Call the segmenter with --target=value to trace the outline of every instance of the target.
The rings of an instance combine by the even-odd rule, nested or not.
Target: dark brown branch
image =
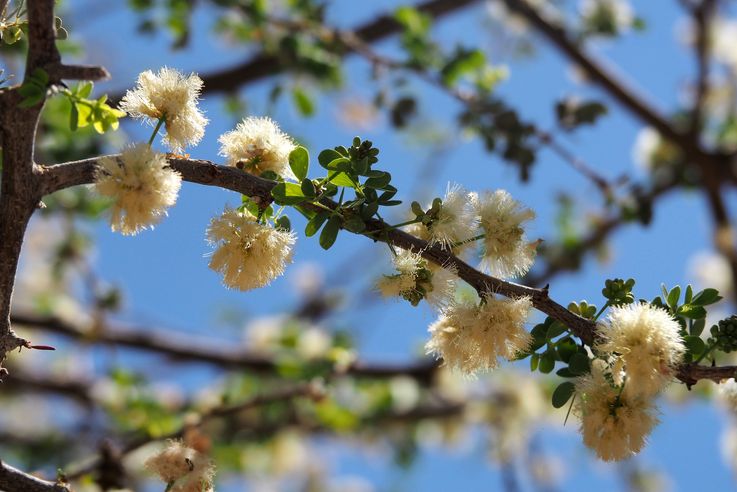
[[[561,253],[565,256],[550,259],[542,272],[529,274],[525,279],[526,283],[536,286],[541,286],[546,284],[556,275],[564,271],[576,270],[584,254],[601,246],[610,235],[629,222],[622,214],[616,214],[598,221],[591,231],[576,244],[567,248]],[[675,189],[675,183],[662,183],[640,197],[641,201],[651,204],[664,195]]]
[[[64,79],[69,80],[86,80],[93,81],[109,79],[110,77],[109,73],[105,68],[97,66],[67,65],[59,63],[57,64],[48,66],[47,69],[51,80],[60,80]]]
[[[30,313],[14,312],[11,319],[13,323],[32,328],[38,328],[72,338],[81,341],[113,344],[151,352],[167,356],[174,360],[193,361],[216,365],[228,369],[244,369],[253,372],[275,374],[279,365],[271,357],[246,350],[238,349],[224,343],[215,344],[210,340],[197,339],[174,332],[167,332],[149,327],[142,328],[106,327],[91,333],[84,329],[54,317],[38,316]],[[437,367],[434,361],[423,361],[407,364],[387,364],[369,363],[358,361],[346,368],[345,373],[357,377],[381,378],[403,375],[409,376],[421,381],[429,382]]]
[[[705,103],[709,90],[709,74],[710,56],[709,49],[711,34],[712,21],[716,8],[716,0],[703,0],[698,6],[690,10],[695,21],[697,38],[695,48],[697,68],[696,89],[692,115],[691,128],[692,138],[698,139],[703,123],[703,116]]]
[[[89,405],[93,403],[93,400],[89,390],[92,384],[90,381],[78,381],[49,374],[41,375],[27,372],[19,369],[15,369],[11,377],[4,381],[0,389],[12,391],[30,391],[56,394],[67,398],[71,398],[84,405]]]
[[[677,129],[655,108],[647,101],[633,91],[613,73],[593,58],[584,52],[580,46],[571,40],[567,33],[562,28],[547,21],[531,6],[524,0],[498,0],[504,2],[510,10],[520,15],[524,18],[555,47],[584,71],[592,81],[596,83],[625,108],[647,124],[653,127],[665,138],[682,148],[690,161],[705,163],[715,166],[721,166],[726,163],[726,156],[706,152],[692,136]]]
[[[437,246],[431,246],[426,242],[398,229],[387,230],[387,224],[374,220],[368,222],[366,234],[375,236],[375,240],[386,242],[404,249],[417,251],[426,259],[444,267],[454,269],[458,276],[474,288],[481,295],[489,292],[510,297],[529,296],[535,308],[569,327],[573,333],[588,345],[592,345],[596,337],[596,323],[576,315],[549,297],[547,288],[539,289],[517,284],[483,274],[458,258]],[[270,193],[275,183],[243,172],[237,168],[217,165],[210,161],[170,158],[169,163],[172,168],[180,173],[185,181],[224,188],[249,196],[268,200],[272,199]],[[51,166],[43,167],[43,193],[50,193],[72,186],[94,182],[95,167],[100,157]],[[708,377],[709,369],[700,367],[684,368],[678,373],[685,378]],[[335,207],[334,202],[324,201],[325,206]]]
[[[204,82],[203,93],[233,92],[242,86],[262,80],[288,70],[288,66],[276,56],[263,53],[254,56],[238,65],[201,76]],[[392,14],[385,14],[356,28],[355,34],[365,42],[370,43],[378,42],[400,32],[402,28],[394,19]],[[441,17],[476,3],[480,3],[480,0],[428,0],[416,5],[416,9],[437,19]],[[122,99],[123,93],[111,96],[111,101],[116,102]],[[343,54],[349,55],[353,52],[349,50]]]
[[[195,422],[191,421],[172,433],[159,437],[143,436],[130,438],[121,448],[121,455],[126,455],[153,441],[180,438],[190,429],[199,427],[215,419],[235,415],[247,410],[281,402],[289,401],[297,398],[310,397],[316,398],[320,396],[320,389],[311,383],[301,383],[274,390],[270,392],[257,395],[239,404],[218,407],[200,416]],[[71,471],[66,475],[69,480],[76,479],[95,470],[99,462],[99,458],[81,467]]]
[[[2,182],[0,186],[0,366],[10,351],[30,344],[13,333],[10,323],[10,309],[17,266],[26,227],[42,196],[40,181],[35,171],[34,153],[36,130],[43,105],[43,101],[32,107],[25,108],[19,106],[22,100],[18,87],[0,92],[0,140],[3,144]],[[96,78],[107,74],[104,69],[91,67],[74,67],[61,65],[61,56],[56,46],[54,0],[28,0],[27,5],[29,47],[26,59],[26,78],[39,69],[48,73],[51,84],[58,82],[63,76],[92,75]],[[0,379],[4,370],[0,367]]]
[[[38,478],[13,467],[1,461],[0,462],[0,490],[7,491],[40,492],[71,492],[71,488],[61,483],[49,482]]]
[[[476,270],[455,256],[436,246],[430,246],[426,242],[400,230],[395,229],[381,235],[381,240],[402,248],[421,252],[422,256],[436,264],[455,269],[459,277],[473,287],[481,294],[488,292],[498,293],[508,297],[529,296],[534,307],[566,325],[580,338],[589,345],[593,342],[595,334],[595,324],[569,311],[548,297],[548,290],[531,288],[486,275]],[[170,166],[181,174],[185,181],[224,188],[249,196],[270,200],[270,193],[275,183],[243,172],[233,167],[219,166],[210,161],[200,160],[169,159]],[[99,158],[85,160],[43,168],[44,179],[42,188],[46,194],[71,186],[94,182],[94,170]],[[367,226],[367,234],[382,232],[387,225],[379,221],[371,221]],[[330,202],[325,202],[329,206],[336,206]]]

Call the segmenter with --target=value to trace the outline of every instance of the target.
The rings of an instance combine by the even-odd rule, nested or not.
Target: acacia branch
[[[9,316],[15,276],[26,227],[42,195],[34,161],[34,153],[36,129],[44,101],[30,107],[19,106],[23,99],[17,86],[0,92],[0,140],[3,146],[3,162],[0,188],[0,366],[9,351],[24,346],[30,346],[29,342],[17,336],[11,328]],[[107,74],[103,68],[66,66],[61,63],[61,56],[56,46],[56,36],[53,0],[28,0],[27,5],[29,47],[26,59],[25,79],[38,70],[42,70],[48,75],[50,84],[59,83],[62,77],[87,76],[98,78]],[[5,371],[0,367],[0,378]]]
[[[14,324],[41,329],[85,342],[112,344],[155,353],[174,359],[206,363],[229,369],[243,369],[256,373],[273,374],[278,372],[278,363],[271,357],[251,351],[235,348],[231,345],[215,344],[210,340],[185,337],[180,333],[162,331],[150,327],[140,328],[131,328],[119,326],[105,327],[92,332],[55,317],[39,316],[30,313],[14,312],[11,319]],[[348,366],[341,374],[371,378],[384,378],[405,375],[426,382],[430,382],[438,364],[430,360],[407,364],[384,364],[356,361]]]
[[[372,235],[373,240],[388,243],[403,249],[416,251],[426,259],[445,268],[450,268],[481,295],[491,293],[513,298],[528,296],[535,308],[568,327],[577,337],[590,346],[596,341],[596,323],[575,314],[549,297],[548,288],[534,288],[499,279],[482,273],[437,245],[432,246],[418,238],[398,229],[389,230],[384,221],[372,220],[367,222],[366,235]],[[271,200],[271,190],[277,183],[244,172],[234,167],[221,166],[209,161],[170,157],[168,161],[171,168],[180,173],[185,181],[227,189],[251,197],[257,197],[265,202]],[[42,167],[42,190],[46,194],[77,185],[93,183],[97,164],[103,156],[51,166]],[[709,368],[698,366],[683,366],[677,375],[685,382],[691,382],[694,378],[701,379],[709,378]],[[329,200],[323,200],[323,205],[333,208],[337,205]]]
[[[260,81],[289,70],[291,66],[278,56],[262,52],[237,65],[200,76],[204,83],[203,93],[234,92],[242,86]],[[393,14],[387,13],[361,25],[355,29],[355,34],[366,43],[375,43],[401,32],[402,27],[394,18]],[[428,0],[417,4],[414,8],[436,19],[480,2],[480,0]],[[123,94],[117,94],[110,97],[111,101],[116,102],[122,100]],[[354,50],[348,49],[341,55],[345,56],[354,54]]]
[[[0,490],[9,491],[38,492],[72,492],[68,486],[58,482],[52,482],[46,481],[24,472],[5,463],[0,460]]]

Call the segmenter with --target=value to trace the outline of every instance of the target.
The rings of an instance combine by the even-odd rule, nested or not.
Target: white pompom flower
[[[144,467],[158,476],[168,486],[166,490],[172,492],[212,492],[215,469],[213,462],[203,454],[185,445],[180,441],[170,440],[164,449],[146,460]]]
[[[426,241],[432,245],[438,244],[447,249],[453,248],[454,253],[458,254],[466,245],[458,245],[464,241],[471,239],[475,234],[473,214],[469,206],[474,194],[468,192],[458,184],[449,184],[441,206],[434,219],[430,224],[426,225],[419,223],[408,226],[406,230],[417,237]]]
[[[175,204],[181,185],[181,175],[169,167],[165,155],[154,151],[147,144],[139,143],[125,149],[119,158],[111,157],[102,157],[95,173],[95,189],[101,195],[112,199],[110,226],[113,231],[119,231],[125,235],[134,235],[146,228],[152,227],[167,215],[166,209]]]
[[[296,147],[294,141],[278,127],[276,123],[267,117],[249,117],[242,120],[235,129],[222,135],[219,139],[221,146],[220,155],[226,157],[228,165],[238,167],[252,174],[259,175],[266,171],[272,171],[284,178],[293,180],[294,176],[288,163],[289,155]]]
[[[246,210],[226,209],[221,216],[212,219],[207,231],[207,239],[216,248],[211,257],[209,267],[223,274],[223,281],[226,286],[245,291],[265,286],[284,273],[286,266],[292,259],[292,250],[296,237],[294,233],[259,223],[256,218]]]
[[[608,354],[612,359],[615,373],[623,370],[626,377],[625,389],[627,393],[638,394],[648,397],[657,394],[671,379],[676,368],[681,362],[686,350],[679,332],[681,327],[666,310],[648,304],[638,303],[612,307],[605,323],[600,324],[599,332],[601,339],[595,346],[597,351]]]
[[[377,288],[384,297],[399,296],[409,301],[416,306],[423,298],[430,304],[439,307],[447,305],[452,299],[457,277],[452,270],[432,265],[418,254],[408,250],[401,249],[393,258],[394,265],[398,273],[391,275],[384,275],[377,283]]]
[[[443,359],[445,365],[457,369],[470,376],[480,371],[488,371],[497,368],[500,356],[511,360],[519,353],[528,349],[532,342],[532,336],[526,331],[524,326],[532,306],[529,296],[512,299],[500,299],[488,294],[480,305],[468,302],[454,303],[443,310],[438,320],[429,327],[431,338],[425,346],[427,353]]]
[[[645,446],[647,438],[658,421],[652,399],[643,396],[621,391],[620,387],[611,384],[611,375],[608,379],[606,364],[597,359],[592,366],[591,374],[579,378],[576,384],[577,398],[574,408],[581,421],[580,430],[583,436],[584,444],[595,452],[599,458],[605,461],[619,461],[635,455]]]
[[[150,118],[154,123],[163,117],[165,121],[166,134],[163,141],[176,153],[191,145],[196,145],[204,135],[204,129],[208,121],[198,107],[198,100],[204,83],[196,73],[185,75],[174,69],[163,67],[155,75],[150,69],[139,74],[136,87],[126,93],[121,102],[120,107],[123,111],[136,118]]]
[[[497,190],[474,197],[473,203],[477,220],[484,234],[482,242],[482,268],[493,275],[507,278],[525,275],[533,263],[536,253],[537,242],[528,242],[525,235],[524,224],[535,217],[534,211],[525,207],[516,200],[505,190]]]

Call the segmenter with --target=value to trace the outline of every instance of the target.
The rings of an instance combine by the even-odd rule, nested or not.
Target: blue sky
[[[314,240],[302,236],[303,221],[292,213],[299,234],[294,265],[270,288],[244,293],[223,289],[219,276],[207,268],[204,230],[211,217],[221,212],[225,203],[236,204],[240,197],[230,192],[185,184],[171,216],[155,229],[132,238],[111,233],[103,222],[94,227],[98,253],[97,266],[102,277],[125,287],[125,319],[220,337],[241,337],[239,332],[215,327],[218,313],[228,307],[255,316],[286,311],[297,301],[289,287],[291,276],[305,263],[316,263],[329,272],[360,248],[367,251],[372,277],[387,267],[387,250],[345,233],[327,255]],[[396,133],[383,121],[376,128],[359,133],[380,148],[382,167],[392,172],[402,200],[421,198],[405,194],[418,186],[431,196],[442,195],[449,180],[476,190],[504,188],[539,213],[528,233],[531,237],[549,238],[553,231],[556,191],[571,190],[585,207],[602,205],[594,187],[547,150],[541,153],[530,184],[520,184],[513,168],[484,152],[478,139],[460,139],[443,155],[439,175],[416,184],[417,175],[429,158],[407,144],[406,136]],[[610,261],[602,265],[590,258],[581,273],[558,276],[551,286],[551,295],[562,303],[583,298],[600,303],[599,294],[605,278],[636,277],[638,295],[650,298],[659,293],[660,283],[683,285],[689,281],[687,263],[695,251],[710,250],[710,224],[702,196],[681,193],[659,201],[651,227],[628,226],[612,238]],[[553,101],[567,95],[603,98],[612,110],[595,129],[584,129],[563,140],[566,146],[609,178],[625,172],[638,177],[630,154],[640,123],[594,88],[580,85],[571,80],[569,62],[539,42],[536,57],[526,60],[494,60],[510,64],[511,77],[499,90],[525,116],[548,128],[554,124]],[[89,10],[96,2],[70,2],[71,12],[84,18],[70,31],[87,45],[88,61],[108,66],[114,78],[97,89],[114,92],[131,86],[140,71],[166,66],[203,73],[243,59],[249,50],[225,45],[211,36],[212,15],[206,8],[197,8],[194,37],[188,51],[171,53],[167,36],[144,37],[136,33],[134,19],[126,9],[114,6],[109,13]],[[694,73],[691,54],[676,42],[675,26],[681,17],[675,0],[633,1],[639,14],[647,21],[648,29],[614,43],[597,43],[591,50],[617,66],[617,72],[666,112],[677,107],[680,91]],[[645,465],[665,470],[677,491],[707,485],[715,490],[729,490],[734,484],[719,452],[719,438],[724,424],[719,412],[706,404],[689,404],[682,407],[662,406],[662,419],[641,459]],[[403,490],[493,490],[500,484],[497,470],[478,454],[461,455],[424,452],[416,466],[403,475],[381,459],[367,459],[359,453],[349,453],[335,464],[338,471],[366,476],[383,491],[400,482]],[[332,325],[354,329],[364,357],[373,360],[409,360],[418,352],[433,314],[400,302],[372,302],[364,308],[354,302],[331,318]],[[315,157],[321,148],[347,143],[358,131],[335,121],[337,102],[358,95],[368,100],[372,94],[366,63],[352,58],[347,65],[348,78],[342,93],[319,97],[317,114],[311,119],[300,119],[286,97],[272,115],[287,132],[303,140]],[[550,432],[543,434],[544,447],[567,460],[570,471],[560,490],[619,490],[623,488],[612,468],[592,463],[575,433]],[[479,21],[485,11],[481,5],[445,19],[434,33],[443,44],[490,42],[488,28]],[[235,120],[224,113],[221,99],[208,96],[202,105],[211,121],[203,142],[190,154],[217,161],[217,136],[234,127]],[[422,101],[421,117],[442,128],[452,128],[458,108],[454,101],[420,82],[412,82]],[[371,2],[336,1],[331,18],[355,21],[400,5],[396,2],[386,0]],[[249,86],[243,93],[251,115],[265,114],[269,81]],[[150,130],[130,121],[122,127],[131,139],[146,139]],[[369,274],[356,270],[358,289],[368,286]],[[383,50],[394,51],[391,41],[379,45]],[[679,226],[692,224],[688,234]]]

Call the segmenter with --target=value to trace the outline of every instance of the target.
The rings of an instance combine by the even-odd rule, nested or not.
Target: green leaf
[[[337,235],[340,229],[340,224],[341,220],[340,217],[334,215],[330,217],[330,218],[325,226],[324,226],[319,239],[320,246],[324,249],[327,250],[333,245],[337,237]]]
[[[680,286],[676,285],[668,294],[667,299],[667,303],[671,308],[675,310],[677,306],[679,298],[680,298],[681,290]]]
[[[688,284],[685,292],[684,303],[687,304],[691,303],[693,296],[693,292],[692,285]]]
[[[288,216],[284,215],[277,219],[275,224],[278,229],[281,229],[286,231],[290,231],[291,229],[291,224],[290,220]]]
[[[79,112],[77,108],[77,103],[71,103],[70,117],[69,122],[71,131],[77,131],[79,124]]]
[[[77,88],[76,94],[80,98],[84,99],[88,97],[91,93],[93,89],[93,82],[82,82]]]
[[[691,353],[694,358],[696,358],[702,354],[706,348],[704,341],[700,337],[696,336],[689,335],[684,337],[684,343],[687,348],[689,353]]]
[[[549,327],[547,331],[546,337],[549,341],[557,337],[567,331],[567,327],[558,321],[554,321]]]
[[[560,359],[564,362],[568,363],[575,353],[576,354],[578,351],[578,347],[574,341],[569,337],[565,337],[557,343],[557,353]]]
[[[324,149],[318,156],[318,162],[323,168],[328,169],[328,164],[329,164],[337,159],[344,157],[339,153],[335,150],[331,149]]]
[[[283,182],[276,185],[272,190],[271,194],[275,201],[280,205],[295,205],[307,201],[299,185],[292,183],[285,183]]]
[[[684,305],[679,307],[676,314],[687,318],[694,319],[698,319],[705,318],[707,313],[704,307],[692,304]]]
[[[310,237],[317,233],[329,216],[330,214],[324,211],[317,214],[309,220],[306,226],[305,231],[305,236]]]
[[[557,375],[564,378],[573,378],[578,376],[572,372],[567,366],[556,371],[556,375]]]
[[[568,362],[570,371],[575,375],[581,375],[590,372],[590,361],[587,355],[581,352],[577,352],[570,358]]]
[[[556,362],[555,357],[551,352],[546,352],[540,357],[539,369],[541,373],[547,374],[553,371]]]
[[[315,111],[315,106],[313,101],[309,95],[299,87],[295,87],[292,92],[293,100],[295,105],[299,112],[303,116],[308,117],[313,115]]]
[[[309,166],[309,154],[306,148],[298,145],[289,155],[289,164],[291,169],[298,181],[302,181],[307,177]]]
[[[552,398],[552,403],[555,408],[560,408],[564,406],[572,396],[575,392],[575,386],[571,381],[566,381],[557,386],[553,393]]]
[[[369,178],[365,181],[364,186],[371,188],[378,189],[382,189],[390,183],[391,179],[391,173],[379,171],[376,175],[372,171],[373,176]]]
[[[330,182],[338,186],[342,186],[346,187],[355,188],[356,184],[346,173],[342,172],[330,179]]]
[[[361,217],[355,215],[346,219],[343,225],[344,228],[349,231],[355,233],[359,233],[363,232],[366,228],[366,224],[364,222]]]
[[[303,193],[307,197],[314,198],[317,194],[316,188],[313,182],[309,178],[305,178],[301,180],[300,187]]]
[[[533,353],[530,358],[530,368],[531,372],[534,372],[538,368],[540,357],[540,355],[536,353]]]
[[[701,318],[692,322],[689,329],[689,334],[695,336],[700,336],[704,329],[706,320],[705,318]]]
[[[712,304],[717,302],[723,298],[719,294],[718,290],[712,288],[708,288],[696,294],[691,302],[691,304],[699,306],[704,306]]]

